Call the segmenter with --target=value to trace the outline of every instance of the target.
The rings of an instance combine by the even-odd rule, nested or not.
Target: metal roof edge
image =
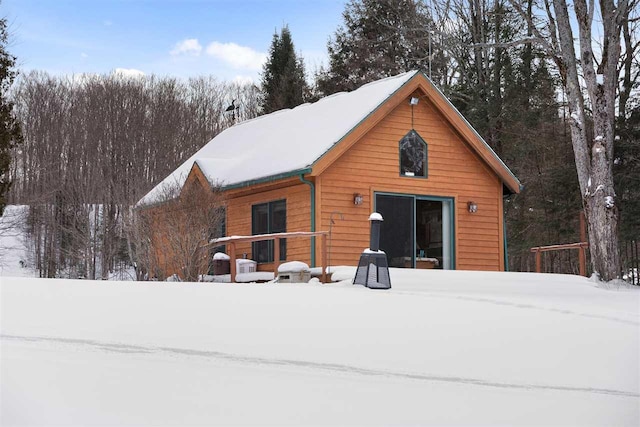
[[[481,143],[488,149],[491,154],[502,166],[516,182],[518,186],[518,190],[521,190],[523,186],[519,180],[502,160],[469,122],[442,92],[429,78],[423,71],[418,71],[429,83],[447,103],[452,109],[473,132]]]
[[[278,181],[279,180],[296,176],[310,173],[312,170],[312,168],[308,167],[306,168],[298,169],[274,175],[272,175],[256,179],[244,181],[238,183],[226,185],[222,185],[221,189],[224,191],[248,187],[254,185]]]
[[[372,115],[384,104],[396,94],[400,90],[407,84],[414,79],[417,75],[422,73],[421,71],[415,70],[412,76],[385,98],[374,108],[348,131],[312,162],[312,166],[318,162],[333,149],[338,145],[353,132]],[[392,77],[398,77],[396,76],[389,76]]]

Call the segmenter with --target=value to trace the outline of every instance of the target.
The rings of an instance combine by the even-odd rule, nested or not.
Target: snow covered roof
[[[155,204],[162,200],[167,188],[174,186],[182,187],[195,163],[212,185],[219,185],[225,188],[233,188],[310,172],[313,165],[416,75],[425,75],[418,71],[411,71],[367,84],[351,92],[334,94],[321,99],[317,102],[279,111],[237,124],[225,130],[210,141],[149,192],[138,202],[138,206]],[[437,88],[433,87],[439,97],[443,99],[447,106],[473,133],[490,158],[500,166],[494,167],[500,175],[507,176],[511,183],[511,188],[519,186],[517,179],[464,118]]]
[[[419,72],[413,71],[367,84],[352,92],[335,94],[321,99],[317,102],[279,111],[237,124],[219,134],[193,155],[139,201],[138,205],[155,204],[167,185],[183,185],[195,161],[212,185],[232,186],[249,181],[259,180],[309,168],[319,158],[410,79]]]

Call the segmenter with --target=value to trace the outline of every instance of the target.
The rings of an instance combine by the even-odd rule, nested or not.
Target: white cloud
[[[136,78],[143,77],[146,75],[143,71],[135,69],[117,68],[111,72],[111,74],[126,78]]]
[[[254,77],[242,75],[238,75],[233,78],[232,82],[241,85],[252,84],[256,83],[255,82],[253,78]]]
[[[245,69],[257,71],[261,69],[263,64],[267,60],[267,55],[264,53],[256,51],[248,47],[238,45],[234,43],[220,43],[215,41],[207,46],[206,53],[228,64],[236,69]]]
[[[83,52],[79,55],[83,58],[88,58],[89,56],[89,55]]]
[[[109,20],[104,20],[103,23],[104,26],[109,27],[113,25],[113,22]]]
[[[185,39],[184,41],[178,42],[170,52],[172,56],[182,55],[186,55],[199,56],[202,50],[202,47],[197,39]]]

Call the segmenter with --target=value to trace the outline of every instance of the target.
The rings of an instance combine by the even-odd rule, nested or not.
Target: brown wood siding
[[[437,110],[441,120],[445,121],[450,127],[455,132],[471,147],[478,158],[483,159],[483,164],[493,171],[512,192],[519,193],[520,189],[519,182],[470,126],[467,121],[463,118],[447,100],[426,78],[423,74],[418,73],[408,83],[403,86],[388,100],[376,109],[354,129],[342,138],[337,146],[333,148],[320,159],[314,163],[311,175],[316,176],[320,175],[374,127],[382,119],[386,117],[400,104],[407,103],[413,93],[431,102],[431,106]],[[401,122],[410,121],[410,116],[400,117]]]
[[[311,203],[310,196],[310,187],[298,181],[289,181],[290,186],[276,189],[263,191],[248,195],[246,189],[227,191],[227,235],[252,235],[252,205],[285,199],[287,212],[287,232],[302,231],[311,231],[310,220]],[[287,261],[294,260],[302,261],[310,264],[310,248],[311,243],[310,239],[292,239],[287,242]],[[244,252],[251,259],[251,243],[238,245],[236,253],[240,258]],[[271,271],[272,263],[258,265],[260,270]]]
[[[147,273],[150,279],[154,279],[163,280],[175,273],[179,272],[178,266],[174,263],[169,261],[169,255],[170,247],[166,237],[166,231],[162,225],[164,221],[162,217],[167,205],[159,205],[144,209],[143,214],[151,223],[150,237],[152,254],[149,255],[148,266],[149,271]]]
[[[455,231],[456,269],[497,270],[503,269],[502,216],[501,208],[502,184],[496,175],[461,138],[427,99],[423,97],[414,109],[414,128],[428,144],[428,178],[424,179],[399,176],[399,140],[411,130],[411,109],[408,100],[402,102],[321,174],[321,192],[318,196],[319,213],[318,230],[328,230],[331,212],[340,210],[344,215],[344,220],[335,220],[332,230],[330,259],[332,265],[346,264],[355,266],[362,250],[369,246],[369,227],[368,216],[373,210],[373,192],[386,192],[455,198]],[[478,206],[478,212],[474,214],[467,213],[467,201],[475,201]],[[358,207],[353,204],[354,192],[364,195],[364,203]]]
[[[173,249],[168,239],[168,235],[171,231],[167,229],[167,224],[166,215],[171,215],[170,211],[173,209],[175,204],[180,203],[179,198],[166,200],[157,205],[139,209],[151,223],[151,228],[150,233],[152,253],[147,261],[149,270],[148,277],[163,280],[175,274],[182,277],[181,267],[177,259],[175,259]],[[194,164],[182,187],[179,191],[179,195],[191,191],[211,191],[211,186],[199,167],[194,162]],[[201,274],[207,273],[208,261],[205,250],[203,257],[201,268]],[[178,189],[170,188],[164,196],[168,197]],[[202,241],[203,246],[208,242]]]

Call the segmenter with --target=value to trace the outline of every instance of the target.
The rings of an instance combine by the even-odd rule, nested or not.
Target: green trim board
[[[310,226],[311,228],[311,232],[316,232],[316,204],[315,206],[316,191],[314,182],[311,181],[304,178],[304,173],[301,173],[299,176],[301,182],[305,184],[310,186],[310,197],[311,213],[310,211],[311,222]],[[314,235],[311,239],[311,246],[310,250],[311,258],[311,266],[312,268],[316,266],[316,238]]]
[[[429,83],[436,91],[446,102],[451,108],[476,136],[490,153],[495,158],[514,180],[518,183],[520,189],[522,191],[523,185],[503,161],[495,152],[478,132],[471,124],[453,104],[444,94],[429,78],[424,72],[420,72]]]
[[[503,220],[503,233],[504,255],[504,271],[507,272],[509,271],[508,253],[507,234],[506,222],[505,218],[505,214],[503,212],[502,222]]]
[[[345,139],[370,117],[376,113],[381,107],[391,99],[400,91],[420,76],[424,77],[428,85],[432,87],[440,98],[442,98],[454,113],[457,116],[462,120],[464,126],[468,127],[483,146],[487,149],[491,156],[497,160],[499,164],[507,173],[517,183],[519,190],[523,190],[523,185],[502,160],[482,137],[478,132],[437,86],[431,80],[423,71],[416,71],[407,80],[344,135],[334,143],[322,154],[312,162],[311,167],[314,167],[320,161],[333,149]],[[507,187],[509,193],[513,192]],[[494,172],[499,175],[495,169]],[[405,174],[400,176],[406,177]]]
[[[405,81],[402,85],[395,90],[381,102],[363,118],[356,124],[346,133],[336,141],[323,153],[317,158],[312,162],[312,167],[325,157],[332,149],[338,145],[359,127],[365,122],[373,115],[386,103],[392,98],[410,82],[418,76],[422,74],[426,77],[421,71],[415,71],[411,77]]]
[[[312,168],[328,154],[332,150],[364,123],[401,90],[413,82],[416,78],[420,76],[424,77],[427,82],[455,113],[473,133],[489,152],[518,184],[520,189],[522,189],[522,185],[512,172],[484,140],[477,131],[455,107],[451,102],[433,82],[428,77],[423,71],[415,71],[404,83],[382,101],[347,132],[330,146],[308,166],[306,168],[294,170],[260,178],[222,186],[222,190],[229,190],[247,187],[258,184],[272,182],[302,174],[312,173]],[[408,176],[400,174],[404,177]]]
[[[508,246],[507,231],[506,211],[504,207],[506,203],[511,196],[503,196],[503,210],[502,214],[503,230],[504,257],[504,271],[506,272],[510,271],[509,268]]]
[[[305,161],[306,165],[293,170],[287,170],[286,165],[281,172],[239,182],[225,183],[223,176],[212,185],[220,185],[223,190],[230,190],[250,187],[254,185],[273,182],[298,175],[302,173],[306,174],[313,173],[313,169],[325,158],[329,152],[350,136],[365,123],[388,105],[391,107],[404,101],[399,99],[395,100],[399,93],[404,93],[404,89],[420,88],[424,91],[433,92],[434,97],[445,101],[440,106],[453,111],[452,117],[458,116],[461,120],[461,126],[471,129],[469,135],[473,135],[480,143],[476,148],[484,146],[490,155],[485,158],[495,158],[498,162],[491,161],[491,166],[500,176],[513,178],[514,182],[509,181],[515,192],[522,188],[522,185],[504,163],[455,107],[433,83],[423,71],[411,71],[407,73],[392,77],[389,79],[401,78],[402,83],[389,94],[380,94],[382,99],[376,98],[375,108],[362,112],[364,117],[360,116],[359,121],[353,125],[351,123],[345,124],[346,132],[341,135],[342,131],[331,136],[331,140],[326,141],[327,145],[315,159],[309,158]],[[203,154],[203,158],[193,157],[194,161],[189,168],[193,168],[196,164],[204,173],[202,166],[207,158]],[[136,207],[141,207],[146,196],[137,203]],[[226,135],[227,130],[214,138],[210,143],[221,136]],[[206,176],[210,183],[217,178],[210,176]],[[209,158],[221,160],[210,153]],[[233,127],[245,126],[244,122]],[[157,185],[148,195],[157,190]],[[183,166],[187,166],[190,161],[189,159]],[[370,84],[383,82],[385,79]],[[283,110],[282,114],[288,113]],[[354,121],[358,120],[354,116]]]
[[[279,174],[265,177],[257,179],[238,183],[224,186],[223,184],[222,189],[225,190],[229,190],[243,188],[248,187],[259,184],[273,182],[277,181],[282,179],[289,178],[310,173],[313,170],[310,168],[305,168],[303,169],[299,169]]]
[[[374,207],[374,211],[377,211],[377,197],[381,196],[404,197],[412,200],[413,209],[411,213],[412,233],[413,237],[412,254],[412,265],[414,269],[416,265],[415,257],[416,258],[416,201],[422,200],[427,201],[436,201],[445,203],[449,203],[449,221],[450,225],[449,236],[451,244],[450,251],[451,266],[450,269],[455,270],[456,268],[456,250],[455,217],[455,197],[447,197],[427,195],[389,192],[384,192],[374,191],[374,196],[373,201]]]

